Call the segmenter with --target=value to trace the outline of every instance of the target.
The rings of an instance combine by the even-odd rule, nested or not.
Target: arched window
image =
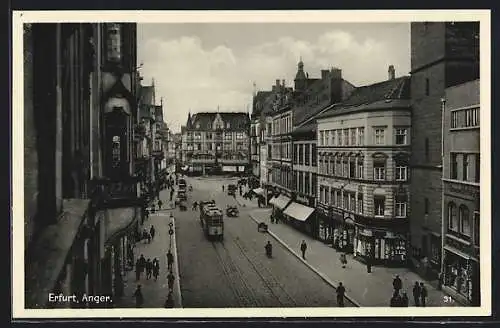
[[[453,231],[458,231],[458,229],[457,210],[456,205],[452,202],[451,201],[448,205],[448,230]]]
[[[471,232],[470,221],[470,212],[468,208],[464,205],[459,206],[459,232],[464,235],[470,237]]]

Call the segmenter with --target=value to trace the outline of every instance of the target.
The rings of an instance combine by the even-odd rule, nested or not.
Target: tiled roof
[[[319,103],[313,102],[300,107],[294,108],[293,117],[293,125],[295,126],[299,125],[304,122],[321,112],[327,107],[332,104],[333,99],[329,95],[325,98],[320,99]],[[315,84],[311,85],[308,89],[311,94],[315,96],[317,95],[321,97],[324,95],[324,91],[321,88],[325,82],[319,78]],[[353,86],[347,81],[343,79],[341,80],[343,90],[348,88],[348,86]]]
[[[405,107],[409,106],[410,94],[410,77],[406,76],[390,80],[389,80],[366,86],[358,87],[352,92],[351,96],[340,104],[335,106],[321,114],[316,118],[323,118],[354,111],[358,111],[400,107]]]
[[[224,127],[226,128],[229,122],[229,130],[247,130],[249,127],[250,119],[247,113],[241,112],[200,112],[192,115],[191,120],[191,129],[196,130],[211,130],[214,121],[219,113],[221,118],[224,123]]]

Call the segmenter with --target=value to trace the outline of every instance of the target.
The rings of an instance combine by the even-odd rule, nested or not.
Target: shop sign
[[[472,254],[471,246],[470,246],[450,237],[446,237],[446,245],[447,245],[469,255],[473,255]]]
[[[445,192],[446,193],[453,193],[463,195],[471,195],[474,197],[478,197],[479,195],[479,187],[463,183],[456,183],[447,181],[446,180],[444,184]]]

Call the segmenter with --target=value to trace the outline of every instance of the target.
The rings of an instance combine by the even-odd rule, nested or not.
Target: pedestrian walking
[[[150,229],[149,235],[150,234],[152,240],[154,239],[155,233],[155,229],[153,225],[152,225]]]
[[[142,269],[141,268],[141,264],[139,259],[137,259],[135,266],[136,281],[139,281],[140,279]]]
[[[167,254],[167,259],[168,271],[172,272],[173,261],[174,263],[174,258],[172,252],[169,250]]]
[[[419,282],[417,281],[413,287],[413,293],[414,303],[416,307],[420,306],[420,298],[421,292]]]
[[[347,263],[347,259],[345,254],[343,252],[340,256],[340,260],[342,267],[342,268],[346,268]]]
[[[163,201],[162,203],[161,199],[158,200],[158,205],[160,211],[162,209]]]
[[[136,289],[133,295],[135,298],[136,303],[136,307],[142,307],[144,300],[142,292],[141,286],[142,285],[138,284]]]
[[[167,308],[173,308],[174,306],[174,304],[173,293],[171,292],[170,291],[165,302],[164,307]]]
[[[420,289],[421,303],[422,307],[425,307],[426,305],[426,299],[428,295],[427,290],[425,287],[423,282],[420,282]]]
[[[143,254],[142,253],[139,259],[140,270],[140,274],[141,274],[145,271],[146,263],[146,259],[145,259]]]
[[[224,185],[222,185],[222,190],[224,193]]]
[[[306,244],[305,240],[302,240],[300,247],[302,253],[302,257],[305,261],[305,253],[307,248],[307,244]]]
[[[275,219],[274,215],[271,215],[270,218],[271,223],[275,224],[273,223],[275,223]]]
[[[159,275],[160,269],[159,265],[159,261],[156,257],[153,261],[153,275],[156,282],[157,280]]]
[[[399,292],[400,289],[401,291],[402,286],[402,282],[399,276],[400,275],[396,275],[393,281],[393,287],[395,291]]]
[[[175,277],[172,272],[169,272],[168,276],[167,274],[168,287],[170,291],[173,291],[173,287],[175,279]]]
[[[148,259],[146,263],[146,277],[149,281],[150,277],[151,279],[153,266],[151,259]]]
[[[340,307],[344,307],[344,302],[345,288],[342,283],[343,282],[339,282],[339,284],[336,290],[337,296],[337,306]]]
[[[152,236],[149,232],[146,232],[147,236],[147,241],[148,245],[150,242],[151,244]]]

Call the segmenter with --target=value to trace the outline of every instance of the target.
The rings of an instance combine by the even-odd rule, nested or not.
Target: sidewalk
[[[365,265],[354,259],[352,255],[347,255],[348,264],[344,270],[339,263],[340,253],[331,247],[300,232],[285,223],[270,223],[270,209],[254,210],[250,216],[256,223],[263,222],[268,224],[270,234],[300,259],[300,244],[303,239],[307,244],[306,259],[305,263],[325,280],[336,287],[338,282],[342,282],[346,288],[347,296],[363,307],[388,307],[393,290],[392,281],[397,273],[401,279],[404,291],[408,294],[410,301],[410,306],[414,305],[412,293],[412,287],[416,281],[423,282],[428,290],[427,307],[439,307],[462,306],[456,302],[453,304],[445,303],[445,293],[436,289],[434,282],[425,281],[415,273],[405,268],[390,268],[379,266],[372,266],[372,272],[368,273]]]
[[[135,269],[128,272],[124,278],[124,295],[117,303],[116,307],[125,308],[135,307],[135,298],[133,297],[137,284],[141,283],[144,300],[143,308],[164,308],[164,304],[168,294],[168,286],[166,278],[168,274],[166,256],[171,242],[172,251],[174,258],[173,273],[175,277],[173,296],[174,296],[174,308],[182,308],[182,301],[180,289],[180,283],[175,235],[175,220],[169,219],[170,211],[163,209],[154,213],[150,213],[149,218],[144,223],[144,228],[149,229],[153,224],[156,231],[154,240],[149,244],[143,241],[136,243],[134,250],[134,258],[137,259],[142,253],[146,259],[151,259],[158,258],[160,265],[160,274],[156,282],[154,278],[147,280],[144,272],[139,282],[136,282]],[[168,231],[170,221],[173,225],[174,233],[171,240]],[[166,203],[166,194],[162,199]]]

